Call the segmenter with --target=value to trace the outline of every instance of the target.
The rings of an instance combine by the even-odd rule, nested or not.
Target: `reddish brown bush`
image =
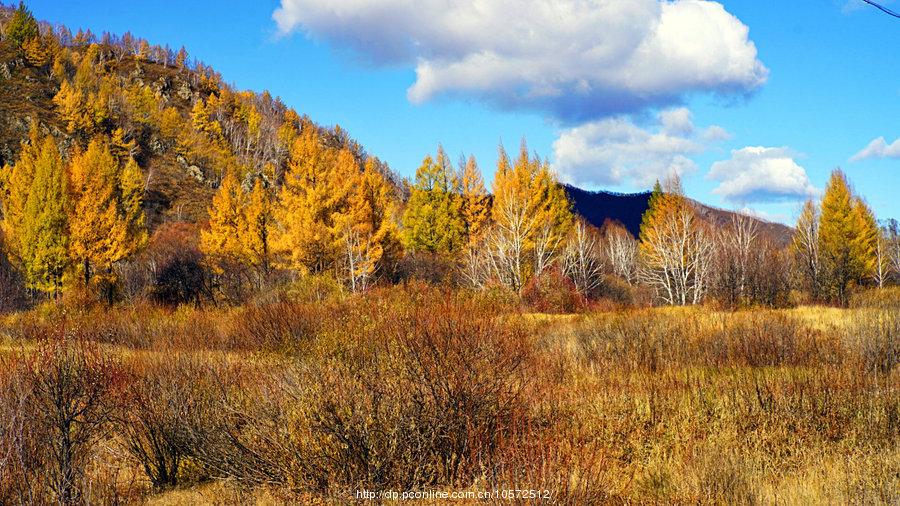
[[[574,313],[584,308],[586,301],[577,291],[573,283],[557,269],[551,269],[538,276],[533,277],[524,288],[522,294],[522,300],[530,310],[542,313]]]

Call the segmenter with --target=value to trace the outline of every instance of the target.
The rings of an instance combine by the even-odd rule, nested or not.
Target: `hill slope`
[[[629,194],[601,191],[594,192],[567,185],[566,190],[576,212],[594,226],[601,227],[608,221],[619,222],[635,237],[639,235],[641,219],[648,207],[650,192]],[[750,217],[756,221],[762,234],[782,246],[790,242],[792,229],[782,224],[770,222]],[[713,207],[694,201],[701,217],[715,226],[722,226],[728,224],[735,213]]]

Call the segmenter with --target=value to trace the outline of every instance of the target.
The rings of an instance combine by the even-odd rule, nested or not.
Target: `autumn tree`
[[[38,23],[30,11],[25,5],[24,2],[20,2],[17,8],[10,19],[7,23],[4,30],[4,38],[16,46],[21,47],[26,41],[39,37],[40,33]]]
[[[114,157],[107,142],[100,139],[93,139],[84,152],[75,151],[69,169],[69,197],[71,204],[69,223],[69,243],[70,257],[79,270],[85,286],[89,286],[94,278],[99,275],[97,281],[105,286],[107,301],[111,301],[114,279],[113,266],[133,254],[146,240],[142,207],[143,184],[140,169],[134,161],[130,160],[123,165]]]
[[[681,305],[696,304],[701,301],[709,288],[711,262],[714,243],[707,226],[697,216],[693,206],[684,196],[677,176],[667,183],[666,191],[654,192],[650,207],[646,212],[642,225],[639,249],[641,262],[640,279],[655,289],[659,299],[670,305]]]
[[[22,256],[24,247],[23,240],[25,236],[25,213],[28,200],[35,178],[38,160],[41,156],[41,151],[44,145],[44,140],[36,122],[32,122],[28,140],[22,143],[19,158],[13,166],[7,166],[3,172],[2,185],[2,195],[3,213],[2,230],[6,239],[9,259],[15,266],[24,269]]]
[[[531,276],[538,275],[557,260],[573,222],[570,202],[547,164],[536,157],[530,157],[524,140],[515,164],[511,164],[505,150],[500,148],[497,171],[494,177],[492,215],[494,225],[490,234],[488,252],[495,277],[503,284],[517,291],[521,290]]]
[[[864,280],[871,272],[873,264],[874,248],[873,238],[868,224],[870,212],[862,202],[854,197],[844,174],[839,170],[834,170],[822,198],[819,232],[819,247],[824,267],[826,287],[830,296],[841,304],[846,304],[849,299],[849,291],[852,286]]]
[[[244,256],[248,264],[257,271],[262,279],[268,276],[271,265],[271,237],[274,221],[272,202],[270,191],[264,184],[262,178],[257,178],[252,190],[246,199],[246,203],[243,212],[243,225],[240,231],[241,244]]]
[[[369,287],[384,260],[396,255],[399,249],[399,242],[395,216],[397,211],[392,189],[389,183],[377,169],[375,159],[368,159],[364,171],[355,178],[354,190],[349,199],[343,235],[345,255],[345,278],[352,291],[364,290]]]
[[[618,223],[609,223],[604,226],[604,249],[605,257],[610,266],[612,273],[630,283],[635,283],[637,272],[637,242],[630,232]]]
[[[567,241],[563,255],[563,272],[572,282],[579,293],[585,296],[590,296],[600,287],[602,280],[603,261],[601,256],[599,235],[597,231],[580,219],[573,228]]]
[[[718,232],[718,244],[715,267],[718,289],[732,306],[747,303],[751,298],[751,288],[755,267],[755,252],[759,238],[758,221],[739,213],[734,213],[729,224]]]
[[[18,225],[18,238],[19,256],[28,287],[39,291],[58,294],[62,288],[63,278],[68,266],[68,219],[67,208],[68,202],[65,177],[65,170],[60,153],[55,141],[50,135],[42,140],[40,151],[34,162],[33,179],[28,191],[23,214]]]
[[[352,193],[355,177],[360,171],[358,162],[349,150],[332,148],[323,144],[320,134],[313,128],[303,129],[293,145],[289,164],[279,196],[279,203],[275,213],[278,225],[275,242],[284,266],[302,273],[317,273],[334,270],[342,252],[342,230],[345,224],[341,214],[346,213],[348,199]]]
[[[213,198],[209,212],[209,228],[201,232],[200,247],[202,252],[211,260],[214,270],[221,273],[228,262],[238,262],[242,259],[244,250],[242,240],[242,235],[245,225],[243,214],[245,197],[233,169],[229,170],[224,176],[216,193]]]
[[[436,157],[426,156],[421,165],[417,170],[414,183],[410,189],[410,196],[403,217],[403,235],[406,249],[412,252],[419,252],[449,254],[459,251],[465,243],[465,223],[462,212],[462,200],[457,175],[440,145]]]
[[[812,200],[808,200],[803,207],[798,220],[792,240],[791,246],[799,271],[802,284],[815,300],[821,297],[823,276],[820,251],[819,250],[820,244],[819,233],[820,219],[818,206]]]
[[[483,179],[474,156],[470,156],[467,160],[462,158],[460,162],[461,182],[461,209],[467,242],[467,246],[470,250],[480,243],[489,224],[490,216],[490,200],[484,185]]]

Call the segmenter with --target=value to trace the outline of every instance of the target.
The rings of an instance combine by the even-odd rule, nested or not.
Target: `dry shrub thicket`
[[[412,285],[348,298],[306,303],[274,300],[232,309],[117,307],[108,312],[35,311],[8,318],[0,389],[0,503],[113,503],[221,486],[230,491],[218,500],[243,504],[264,497],[276,502],[349,501],[357,490],[484,490],[498,488],[549,489],[557,502],[573,504],[611,503],[897,503],[900,495],[900,316],[888,303],[858,298],[853,309],[758,310],[726,313],[697,308],[622,311],[565,317],[523,315],[502,297],[484,293],[454,292]]]

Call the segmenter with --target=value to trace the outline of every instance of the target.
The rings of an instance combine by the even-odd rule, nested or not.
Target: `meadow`
[[[502,291],[469,292],[411,284],[351,295],[271,296],[237,308],[164,308],[140,304],[79,311],[52,303],[4,319],[0,404],[0,503],[38,502],[54,497],[94,503],[205,504],[348,503],[358,490],[547,490],[551,501],[494,499],[494,503],[629,504],[864,504],[900,502],[900,294],[895,288],[862,293],[845,309],[811,306],[721,312],[712,308],[589,308],[578,314],[535,313]]]

